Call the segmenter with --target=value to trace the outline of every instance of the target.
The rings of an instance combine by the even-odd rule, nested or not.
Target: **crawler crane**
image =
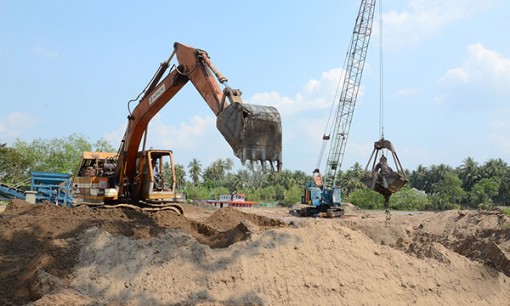
[[[320,159],[313,173],[313,180],[306,183],[301,203],[312,205],[301,209],[290,212],[302,216],[313,216],[324,215],[330,217],[342,216],[343,211],[340,207],[341,201],[341,190],[337,183],[337,173],[341,168],[357,98],[372,30],[376,0],[362,0],[347,53],[344,67],[345,71],[342,86],[338,87],[334,102],[338,103],[331,132],[323,136],[323,147],[321,151],[321,158],[326,146],[327,141],[331,140],[328,157],[326,163],[326,170],[323,176],[320,171]]]

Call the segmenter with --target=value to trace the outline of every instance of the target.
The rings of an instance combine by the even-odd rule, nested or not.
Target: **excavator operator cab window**
[[[157,190],[162,190],[163,184],[161,172],[160,162],[161,156],[160,159],[156,159],[158,158],[152,160],[153,173],[154,181],[154,190],[159,191]]]
[[[153,191],[168,191],[172,189],[174,185],[174,177],[172,173],[173,163],[171,157],[171,153],[167,151],[152,151],[149,155],[150,168],[152,178],[153,186]]]

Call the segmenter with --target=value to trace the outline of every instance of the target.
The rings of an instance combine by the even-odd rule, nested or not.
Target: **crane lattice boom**
[[[337,90],[334,101],[338,101],[338,106],[332,130],[331,137],[332,140],[326,166],[324,181],[325,187],[332,187],[336,186],[336,173],[341,167],[342,162],[348,137],[359,89],[360,82],[365,62],[371,34],[376,0],[362,0],[348,51],[346,56],[344,80],[340,92]]]

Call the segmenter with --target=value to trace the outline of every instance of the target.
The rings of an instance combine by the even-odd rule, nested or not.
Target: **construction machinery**
[[[73,195],[77,203],[91,203],[102,204],[105,196],[105,192],[109,187],[108,183],[109,177],[113,175],[116,167],[117,159],[117,152],[82,152],[77,173],[73,179]]]
[[[101,167],[94,168],[96,161],[88,174],[101,175],[108,179],[90,180],[76,180],[75,189],[79,189],[83,199],[87,194],[87,185],[97,184],[97,188],[89,188],[89,194],[100,192],[104,203],[108,205],[132,205],[146,209],[172,209],[182,214],[182,209],[177,203],[183,200],[183,196],[177,192],[172,150],[145,150],[148,124],[153,117],[190,81],[216,116],[216,126],[232,148],[234,155],[240,159],[243,164],[247,161],[260,162],[264,169],[267,162],[278,170],[282,168],[282,134],[280,114],[274,107],[246,104],[242,102],[240,90],[230,88],[227,83],[228,79],[215,67],[206,51],[198,49],[176,42],[172,53],[168,59],[162,63],[152,79],[138,98],[131,101],[139,101],[135,108],[129,111],[127,127],[118,152],[111,160],[115,166],[111,168],[106,158],[96,158],[97,166],[102,159],[108,170]],[[171,61],[175,56],[178,64],[170,66]],[[218,82],[226,86],[222,91]],[[84,171],[87,177],[87,166]],[[106,174],[107,170],[112,173]],[[168,74],[164,76],[168,69]]]
[[[13,186],[8,184],[0,183],[0,197],[6,200],[15,199],[21,199],[33,204],[39,204],[48,202],[52,204],[69,207],[73,205],[72,189],[71,186],[72,179],[70,174],[50,172],[32,172],[32,176],[20,185]],[[30,186],[24,186],[30,182]]]
[[[407,182],[407,177],[398,157],[395,147],[390,141],[385,139],[383,137],[374,143],[374,148],[365,168],[363,177],[361,178],[361,182],[369,188],[374,190],[384,196],[384,204],[385,208],[389,208],[389,200],[392,194],[400,190]],[[388,165],[387,158],[384,154],[384,150],[388,150],[391,154],[396,169],[394,170]],[[370,172],[368,169],[371,163],[372,164]],[[379,156],[379,162],[376,162]]]
[[[333,102],[338,103],[330,133],[325,132],[323,138],[323,146],[317,166],[313,173],[313,180],[306,183],[301,203],[311,206],[291,211],[292,214],[303,216],[314,216],[337,217],[342,215],[343,211],[341,207],[341,190],[337,180],[337,173],[341,168],[359,89],[372,30],[372,26],[375,8],[376,0],[362,0],[359,9],[344,66],[344,76],[342,86],[338,88]],[[331,140],[328,157],[326,163],[326,170],[323,176],[319,170],[323,154],[328,140]],[[329,121],[325,130],[328,131]]]

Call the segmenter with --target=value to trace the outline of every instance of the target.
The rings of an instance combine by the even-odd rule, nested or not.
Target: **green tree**
[[[499,189],[497,199],[496,199],[498,204],[501,205],[507,206],[510,204],[509,199],[510,201],[510,169],[507,169],[505,176],[501,179],[501,181],[499,185]]]
[[[92,151],[92,146],[91,145],[84,136],[77,134],[71,134],[70,136],[62,138],[55,138],[48,140],[36,139],[29,143],[18,139],[14,142],[14,148],[28,160],[30,165],[31,171],[41,171],[67,173],[72,172],[77,167],[82,151]]]
[[[259,189],[265,187],[263,186],[267,186],[267,182],[268,178],[267,173],[263,170],[261,165],[257,163],[248,163],[247,167],[250,175],[250,178],[249,185],[251,185],[253,189]]]
[[[384,209],[384,198],[378,193],[370,189],[366,188],[361,188],[355,190],[351,192],[348,196],[346,194],[342,202],[346,202],[351,203],[363,209]]]
[[[430,194],[432,189],[429,175],[429,170],[424,166],[420,164],[408,177],[410,182],[411,187],[413,187],[419,190],[422,190]]]
[[[93,145],[95,153],[96,152],[115,152],[117,151],[111,143],[103,138],[101,138]]]
[[[440,181],[436,185],[436,194],[440,200],[441,207],[436,207],[440,209],[452,208],[454,204],[459,204],[462,199],[466,194],[462,187],[462,182],[455,172],[451,171],[446,171]]]
[[[462,181],[463,185],[463,189],[468,192],[470,191],[473,186],[480,178],[480,169],[478,164],[473,158],[469,157],[464,160],[462,165],[459,167],[458,171],[459,177]]]
[[[364,173],[364,169],[360,163],[356,162],[353,166],[346,171],[340,174],[340,186],[342,187],[342,191],[346,196],[356,190],[360,189],[364,189],[364,184],[360,181]]]
[[[0,144],[0,181],[8,183],[18,183],[30,177],[30,164],[29,160],[14,148],[10,148],[5,144]]]
[[[495,178],[501,180],[505,175],[508,170],[508,166],[506,162],[505,162],[500,158],[496,159],[491,159],[482,165],[480,169],[482,179],[483,178]]]
[[[195,158],[194,158],[189,162],[188,167],[188,172],[190,177],[193,184],[193,186],[197,186],[200,182],[200,177],[202,170],[202,166],[200,162]]]
[[[186,174],[185,170],[183,165],[179,164],[175,164],[174,167],[175,174],[176,178],[176,188],[179,189],[183,188],[185,186],[186,180],[185,178]]]
[[[306,182],[310,180],[311,178],[311,176],[306,174],[305,172],[299,170],[295,170],[292,174],[293,177],[295,182],[302,188],[305,186]]]
[[[249,184],[250,180],[250,175],[247,169],[239,169],[236,173],[229,176],[228,183],[232,192],[237,191],[244,190],[248,192],[246,193],[252,193],[253,189],[251,185]]]
[[[184,189],[185,192],[188,200],[205,200],[209,199],[210,192],[209,191],[206,187],[202,186],[196,186],[190,185]]]
[[[478,182],[474,185],[470,193],[470,195],[473,204],[478,203],[475,205],[481,204],[485,205],[492,206],[494,198],[498,195],[499,187],[499,182],[497,178],[483,178]]]
[[[233,168],[233,163],[232,159],[228,158],[224,160],[220,158],[213,162],[210,166],[206,168],[203,175],[204,181],[206,185],[212,188],[216,187],[220,187],[224,185],[226,181],[226,174]]]
[[[404,187],[402,190],[394,194],[390,199],[390,207],[397,210],[424,210],[430,206],[430,202],[426,194],[422,191],[420,191],[414,188]]]
[[[291,186],[288,190],[285,191],[285,197],[283,203],[286,205],[292,205],[301,202],[301,198],[303,194],[303,186],[300,186],[296,184],[296,185]]]

